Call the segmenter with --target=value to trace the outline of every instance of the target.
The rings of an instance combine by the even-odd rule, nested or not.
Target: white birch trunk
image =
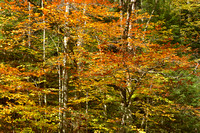
[[[45,40],[46,35],[45,20],[45,16],[43,13],[43,22],[44,26],[43,31],[43,66],[45,66],[46,60],[45,53],[46,55],[46,48],[45,43],[46,45],[46,38]],[[45,92],[44,95],[44,105],[47,106],[47,96]],[[44,78],[44,89],[46,89],[46,75]],[[44,8],[44,0],[42,0],[41,3],[42,8]]]
[[[147,29],[153,14],[155,10],[153,9],[149,18],[147,22],[144,30],[143,40],[143,42],[145,38],[145,34],[147,33],[145,33]]]
[[[28,46],[30,49],[31,45],[31,26],[30,28],[31,24],[30,26],[31,19],[30,14],[31,16],[31,5],[29,1],[28,3],[28,8],[29,14],[28,21],[29,19],[28,30]]]
[[[131,32],[132,28],[131,15],[132,14],[133,14],[136,9],[135,10],[136,4],[136,0],[131,0],[131,5],[132,3],[131,8],[131,12],[130,12],[128,13],[128,10],[127,13],[128,14],[131,13],[130,14],[129,18],[128,17],[128,15],[127,16],[127,19],[129,19],[130,19],[129,25],[128,28],[129,26],[128,33],[128,40],[131,40],[132,38],[132,33]],[[134,56],[135,54],[136,51],[134,50],[136,49],[133,45],[132,43],[128,42],[128,48],[132,53],[133,51]]]
[[[121,30],[123,27],[123,12],[122,8],[121,8],[120,12],[120,18],[121,26],[120,24]],[[119,7],[123,7],[123,0],[119,0],[119,4],[121,6]],[[123,34],[123,30],[122,29],[121,35],[121,40],[122,42]]]
[[[63,50],[64,54],[63,61],[62,76],[62,97],[63,109],[66,110],[67,106],[68,98],[68,72],[66,68],[67,66],[67,58],[68,46],[67,42],[68,43],[69,36],[64,35],[64,42],[63,47],[64,45],[64,52]],[[62,132],[65,133],[67,132],[67,125],[66,116],[66,112],[67,111],[63,111],[62,116],[63,114],[62,121]],[[69,2],[65,2],[67,3],[63,2],[65,3],[65,13],[68,14],[69,14]],[[67,22],[66,23],[67,25]]]
[[[135,3],[136,5],[136,0],[131,0],[131,4],[132,2],[131,7],[131,11],[130,16],[127,15],[127,19],[130,19],[129,27],[128,34],[128,39],[132,40],[130,39],[132,39],[131,35],[132,36],[131,30],[132,30],[131,15],[132,14],[133,14],[135,10],[135,5],[136,7]],[[128,43],[128,47],[130,50],[134,48],[133,47],[129,41]],[[130,13],[127,12],[128,15]]]
[[[61,74],[61,70],[60,57],[58,59],[57,73],[58,71],[58,83],[59,93],[58,91],[59,95],[58,93],[59,97],[58,99],[59,105],[59,115],[58,113],[59,119],[59,129],[61,129],[62,122],[61,124],[62,118],[62,112],[61,114],[62,108],[62,89]],[[56,48],[58,55],[58,56],[60,56],[59,51],[59,46],[57,45],[56,44],[52,37],[50,35],[50,37],[52,40]],[[62,130],[57,131],[60,133],[61,131]],[[58,41],[59,43],[59,40]]]
[[[44,25],[43,32],[43,60],[45,63],[45,51],[46,53],[45,48],[45,40],[46,42],[45,38],[46,30]],[[45,26],[45,18],[44,17],[45,15],[43,13],[43,23]],[[41,4],[43,9],[44,7],[44,0],[40,1],[43,2]]]

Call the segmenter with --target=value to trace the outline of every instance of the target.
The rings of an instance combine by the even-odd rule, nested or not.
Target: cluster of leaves
[[[55,107],[47,107],[47,108],[40,106],[36,103],[35,98],[39,95],[38,91],[40,91],[39,88],[35,87],[32,82],[28,82],[30,74],[25,72],[21,72],[21,69],[14,68],[9,66],[10,65],[6,65],[2,64],[0,64],[0,75],[1,73],[0,84],[1,89],[0,92],[0,98],[1,102],[0,109],[1,107],[0,114],[0,119],[1,117],[0,124],[1,124],[0,129],[1,131],[5,131],[10,132],[14,130],[17,131],[27,131],[25,130],[36,131],[49,130],[55,131],[57,128],[58,119],[56,117],[57,112]]]
[[[163,43],[165,41],[169,41],[174,44],[178,42],[179,43],[183,45],[188,45],[188,43],[193,50],[197,50],[199,54],[199,29],[199,18],[200,4],[198,0],[168,0],[164,1],[150,0],[145,0],[143,1],[138,3],[142,9],[141,11],[147,11],[148,13],[153,15],[152,21],[159,24],[162,24],[162,27],[160,27],[159,33],[155,35],[155,37],[151,40],[159,43]],[[167,39],[170,38],[170,40]]]

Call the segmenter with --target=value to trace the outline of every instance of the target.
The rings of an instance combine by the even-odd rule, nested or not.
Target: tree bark
[[[28,21],[29,19],[28,30],[28,46],[30,49],[31,45],[31,26],[30,28],[31,24],[30,26],[31,19],[31,15],[30,17],[31,13],[31,5],[29,1],[28,4],[28,8],[29,14]]]
[[[64,54],[63,61],[62,76],[62,97],[63,109],[64,109],[62,113],[62,132],[64,133],[68,132],[67,126],[68,124],[66,118],[67,120],[66,116],[66,112],[65,110],[67,109],[68,95],[68,85],[69,77],[67,68],[66,68],[68,63],[67,62],[68,45],[69,35],[69,33],[65,33],[64,37],[64,41],[63,46],[64,47],[63,54]],[[65,3],[65,13],[68,14],[69,14],[69,2],[65,2],[67,3],[63,2]],[[66,23],[67,25],[67,22]]]

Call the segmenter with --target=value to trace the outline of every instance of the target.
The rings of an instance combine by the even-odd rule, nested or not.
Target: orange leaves
[[[18,69],[17,68],[13,68],[7,65],[4,65],[3,63],[1,64],[0,65],[0,74],[9,75],[7,74],[12,75],[14,75],[19,76],[20,74]]]
[[[1,80],[0,85],[2,82],[3,87],[9,91],[18,91],[26,89],[25,88],[29,89],[33,88],[32,89],[35,87],[31,84],[33,83],[30,83],[23,81],[27,77],[27,73],[23,73],[21,72],[16,68],[9,67],[8,65],[0,64],[0,71],[1,77],[0,82]]]
[[[65,0],[65,2],[76,3],[84,4],[82,3],[89,4],[98,4],[107,5],[111,3],[107,0]]]

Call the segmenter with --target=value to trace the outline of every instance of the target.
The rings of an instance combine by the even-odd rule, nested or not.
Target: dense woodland
[[[0,0],[0,133],[107,133],[196,133],[200,132],[200,85],[199,70],[200,58],[199,54],[200,42],[200,0]]]

